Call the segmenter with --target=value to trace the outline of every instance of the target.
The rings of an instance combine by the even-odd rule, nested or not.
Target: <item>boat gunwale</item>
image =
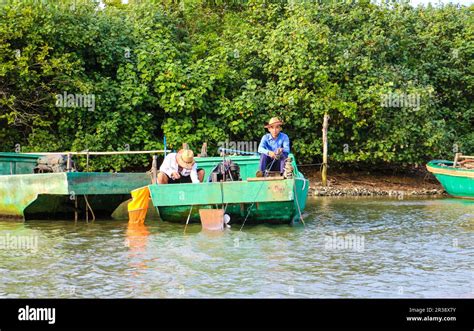
[[[444,175],[457,177],[474,178],[474,169],[470,170],[471,169],[450,168],[449,166],[443,166],[439,163],[446,163],[452,165],[454,162],[446,160],[434,160],[429,162],[426,166],[427,170],[432,173],[436,175]]]
[[[30,154],[11,152],[0,152],[0,162],[7,161],[14,161],[19,159],[23,159],[34,160],[42,156],[38,154]]]

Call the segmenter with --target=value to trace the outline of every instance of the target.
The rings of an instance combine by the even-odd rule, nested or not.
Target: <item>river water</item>
[[[245,226],[241,233],[238,225],[219,233],[202,232],[199,224],[189,225],[185,234],[183,225],[151,221],[142,226],[129,226],[127,222],[108,220],[91,223],[67,221],[30,221],[23,223],[0,221],[0,297],[5,298],[125,298],[191,297],[220,298],[253,297],[262,298],[474,298],[474,201],[455,199],[315,198],[309,198],[305,214],[305,226]]]

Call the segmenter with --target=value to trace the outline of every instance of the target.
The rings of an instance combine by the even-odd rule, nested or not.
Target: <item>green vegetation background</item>
[[[321,3],[317,1],[242,1],[238,2],[208,1],[132,1],[125,6],[118,1],[105,1],[106,7],[101,11],[92,1],[67,0],[63,1],[8,1],[0,7],[0,151],[13,151],[17,143],[22,151],[111,150],[137,150],[163,148],[163,135],[167,138],[168,146],[177,149],[186,141],[196,150],[206,141],[214,153],[219,141],[258,141],[264,133],[263,125],[271,116],[280,116],[285,122],[284,131],[292,138],[292,149],[301,163],[321,161],[321,129],[323,114],[330,113],[329,141],[330,161],[340,164],[417,164],[432,158],[453,158],[453,152],[474,153],[474,36],[473,7],[415,7],[395,1],[379,6],[363,1]],[[120,169],[149,164],[149,156],[121,157],[92,158],[91,168],[98,170]],[[55,94],[95,94],[95,110],[55,107]],[[389,93],[420,96],[420,107],[381,107],[383,96]]]

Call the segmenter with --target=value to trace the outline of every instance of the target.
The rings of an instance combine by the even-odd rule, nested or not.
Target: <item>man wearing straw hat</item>
[[[199,183],[203,181],[205,172],[204,169],[197,169],[197,165],[194,160],[194,155],[191,149],[183,149],[176,153],[171,153],[166,156],[160,168],[157,179],[158,183],[159,184],[194,183]]]
[[[285,133],[281,132],[281,127],[283,123],[278,117],[274,117],[269,120],[268,125],[265,125],[269,132],[263,136],[259,145],[258,150],[260,154],[260,167],[257,176],[262,176],[266,170],[273,171],[279,171],[282,175],[284,171],[285,161],[290,151],[290,145],[289,138]],[[270,170],[266,168],[270,166]]]

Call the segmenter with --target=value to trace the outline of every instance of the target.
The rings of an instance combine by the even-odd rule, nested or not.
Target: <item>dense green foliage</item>
[[[60,3],[44,1],[10,1],[0,9],[0,150],[10,151],[19,143],[22,151],[122,150],[129,146],[131,150],[162,148],[165,134],[170,148],[178,148],[185,141],[196,150],[205,142],[215,151],[219,141],[258,141],[264,133],[263,124],[272,116],[280,116],[285,122],[284,130],[292,139],[292,149],[302,163],[321,159],[321,128],[323,115],[328,112],[331,117],[329,135],[331,163],[419,163],[431,158],[452,157],[454,150],[474,154],[474,36],[473,7],[415,7],[395,1],[380,6],[364,1],[322,3],[318,1],[243,1],[239,2],[209,1],[138,1],[123,5],[118,1],[105,1],[107,7],[101,11],[92,1],[67,0]],[[55,95],[65,93],[95,95],[95,108],[91,111],[83,107],[57,107]],[[148,157],[96,158],[91,166],[96,169],[123,169],[127,163],[138,165],[148,162]],[[419,107],[383,107],[383,97],[389,95],[417,95],[420,101]]]

